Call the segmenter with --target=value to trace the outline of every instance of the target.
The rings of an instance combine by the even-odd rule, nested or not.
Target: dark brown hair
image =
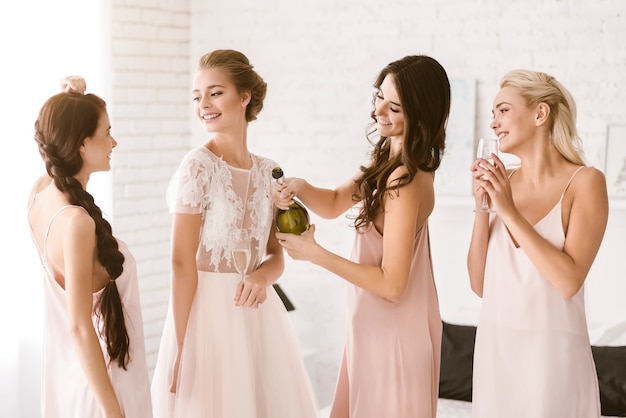
[[[267,85],[261,77],[254,70],[247,57],[242,52],[228,49],[223,50],[216,50],[202,56],[199,61],[198,70],[213,68],[220,68],[226,71],[229,75],[231,80],[240,94],[244,92],[250,92],[251,96],[250,102],[247,106],[245,115],[248,122],[255,120],[262,109],[267,89]]]
[[[402,152],[396,156],[390,158],[390,142],[388,137],[378,135],[376,127],[375,107],[371,114],[372,121],[367,136],[369,141],[374,147],[371,153],[371,161],[369,165],[361,167],[361,176],[355,181],[360,194],[353,196],[355,202],[363,202],[355,221],[355,228],[369,225],[382,210],[385,195],[411,182],[418,170],[433,172],[439,167],[445,148],[446,126],[449,114],[451,97],[449,81],[445,69],[433,58],[421,54],[402,58],[387,65],[380,73],[375,82],[374,102],[385,76],[393,75],[397,92],[403,109],[404,119],[404,142]],[[387,185],[390,174],[399,166],[405,166],[408,173],[394,180],[392,187]]]
[[[69,92],[57,94],[48,99],[41,109],[35,124],[35,138],[47,172],[52,178],[57,188],[67,196],[70,203],[85,208],[95,223],[98,260],[105,269],[110,279],[96,305],[96,313],[98,321],[102,321],[102,332],[110,359],[117,362],[120,367],[126,369],[129,355],[129,339],[125,323],[122,303],[115,280],[123,271],[124,255],[119,251],[117,241],[112,234],[111,225],[103,218],[101,210],[95,203],[91,194],[86,191],[78,180],[74,177],[83,166],[80,149],[85,139],[95,134],[101,116],[106,110],[106,103],[96,95]]]

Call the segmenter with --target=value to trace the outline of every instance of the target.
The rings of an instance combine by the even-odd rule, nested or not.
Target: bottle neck
[[[279,191],[281,191],[283,187],[282,187],[284,183],[284,176],[273,180],[273,186]]]

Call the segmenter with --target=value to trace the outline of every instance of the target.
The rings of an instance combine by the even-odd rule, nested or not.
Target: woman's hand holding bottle
[[[299,260],[312,261],[316,248],[320,248],[316,241],[314,236],[315,230],[315,225],[310,225],[308,230],[299,235],[289,233],[277,232],[276,236],[280,244],[291,258],[295,260]]]
[[[304,182],[302,179],[290,179],[288,185],[285,181],[282,169],[277,167],[272,170],[273,185],[274,184],[272,195],[274,201],[277,208],[275,216],[275,222],[277,227],[280,232],[290,233],[298,235],[308,230],[310,225],[310,219],[308,213],[303,204],[294,198],[297,192]]]

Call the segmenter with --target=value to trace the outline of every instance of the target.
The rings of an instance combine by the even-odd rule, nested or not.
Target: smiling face
[[[528,107],[518,88],[507,86],[500,89],[494,100],[493,113],[493,119],[490,126],[499,140],[499,148],[502,152],[515,154],[517,149],[536,133],[536,112],[532,109]]]
[[[250,94],[246,92],[240,94],[231,80],[227,72],[219,68],[208,68],[199,70],[194,80],[193,91],[194,111],[206,132],[225,132],[234,128],[238,130],[247,124],[245,113],[246,107],[250,100]]]
[[[87,174],[100,171],[108,171],[111,167],[110,163],[112,150],[117,146],[117,142],[111,134],[111,127],[107,111],[103,111],[100,116],[96,130],[93,135],[85,139],[81,147],[81,154],[83,161],[83,169]]]
[[[394,75],[388,74],[384,79],[380,86],[379,90],[376,95],[375,102],[375,114],[377,122],[377,130],[381,136],[390,137],[396,137],[400,139],[404,138],[405,120],[401,103],[395,86]]]

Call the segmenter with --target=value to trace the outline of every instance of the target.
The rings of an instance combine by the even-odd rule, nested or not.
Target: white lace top
[[[194,214],[201,214],[202,218],[200,236],[200,243],[196,256],[197,270],[213,272],[235,272],[231,252],[241,235],[242,230],[246,230],[250,238],[251,260],[248,272],[255,270],[263,258],[273,219],[273,204],[270,193],[271,181],[271,170],[278,165],[269,159],[252,155],[253,165],[251,169],[234,168],[203,146],[191,151],[185,156],[171,179],[167,192],[167,201],[171,213]]]

